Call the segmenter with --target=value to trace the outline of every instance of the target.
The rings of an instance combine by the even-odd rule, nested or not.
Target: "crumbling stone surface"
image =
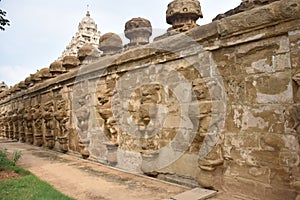
[[[203,15],[201,9],[200,2],[197,0],[175,0],[168,4],[168,8],[166,12],[166,19],[167,23],[172,25],[172,27],[168,30],[173,30],[181,32],[184,32],[193,28],[197,26],[196,22],[199,18],[203,18]]]
[[[63,151],[78,152],[85,158],[91,159],[126,170],[173,180],[187,184],[212,188],[220,191],[216,198],[222,199],[222,194],[245,199],[299,199],[300,166],[300,77],[299,72],[300,60],[300,0],[280,0],[275,2],[263,1],[251,1],[255,4],[260,2],[264,5],[215,21],[208,25],[196,27],[189,31],[161,39],[149,44],[132,46],[118,54],[103,56],[91,64],[85,64],[76,57],[66,58],[60,63],[54,63],[49,69],[52,74],[60,71],[55,68],[77,68],[64,73],[57,73],[54,77],[37,76],[41,71],[25,79],[23,83],[0,92],[0,136]],[[149,24],[139,19],[130,22],[127,29],[134,32],[140,25],[149,37]],[[134,35],[129,34],[134,44],[138,43]],[[106,47],[122,45],[109,43]]]
[[[65,69],[69,70],[75,68],[79,66],[80,62],[78,58],[74,56],[65,56],[62,61],[62,65]]]
[[[100,53],[99,50],[92,45],[90,44],[85,44],[79,49],[77,54],[78,54],[77,58],[81,61],[81,64],[89,64],[94,62],[100,57]]]
[[[269,4],[280,0],[243,0],[241,4],[237,7],[226,12],[222,14],[217,15],[213,20],[219,20],[226,17],[237,14],[241,12],[242,12],[255,8]]]
[[[127,22],[126,21],[124,33],[127,38],[130,39],[130,43],[127,45],[132,46],[133,46],[141,44],[142,45],[147,44],[149,43],[149,39],[152,34],[152,26],[150,21],[146,19],[139,17],[137,18],[133,18]]]
[[[102,52],[103,50],[103,55],[111,55],[116,53],[120,51],[123,47],[122,41],[119,35],[118,35],[114,33],[107,33],[103,35],[102,35],[99,41],[99,48]]]
[[[55,62],[51,63],[49,68],[50,72],[53,76],[56,76],[65,72],[67,71],[65,70],[67,69],[63,68],[62,63],[62,61],[58,61],[60,60],[56,61],[53,61]]]

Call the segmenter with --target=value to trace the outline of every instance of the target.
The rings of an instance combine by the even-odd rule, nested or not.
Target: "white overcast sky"
[[[166,23],[165,16],[167,5],[172,0],[71,0],[1,0],[0,4],[0,8],[6,11],[11,25],[4,31],[0,31],[0,81],[4,81],[10,86],[15,84],[26,78],[29,74],[34,73],[40,68],[47,67],[60,56],[66,46],[70,41],[73,35],[77,32],[78,24],[85,15],[87,10],[88,4],[91,16],[98,25],[98,30],[103,34],[107,32],[114,32],[118,34],[122,34],[124,30],[124,26],[127,21],[134,17],[142,17],[151,21],[153,29],[160,30],[165,30],[170,26]],[[204,18],[197,21],[201,25],[209,23],[217,14],[225,12],[239,5],[242,0],[200,0],[201,5]]]

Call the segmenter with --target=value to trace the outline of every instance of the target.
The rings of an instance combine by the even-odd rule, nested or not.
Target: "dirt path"
[[[168,199],[173,196],[187,190],[187,189],[179,186],[159,181],[143,176],[131,174],[110,168],[91,161],[86,160],[73,156],[21,143],[13,142],[0,142],[0,148],[7,148],[9,152],[16,150],[21,150],[23,154],[22,158],[18,162],[18,164],[27,169],[43,180],[47,182],[63,193],[74,198],[79,200],[82,199],[86,200],[90,199],[105,200],[155,200]]]

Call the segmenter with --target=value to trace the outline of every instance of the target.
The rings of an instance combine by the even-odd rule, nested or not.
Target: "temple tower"
[[[89,11],[87,11],[86,15],[81,21],[78,26],[78,30],[74,37],[73,36],[71,41],[62,54],[59,59],[62,60],[63,57],[68,56],[77,56],[77,54],[78,50],[82,48],[85,44],[90,44],[94,46],[95,48],[99,48],[98,47],[100,36],[100,31],[97,30],[97,25],[94,20],[90,15]]]

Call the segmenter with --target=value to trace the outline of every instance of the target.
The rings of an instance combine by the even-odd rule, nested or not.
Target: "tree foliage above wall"
[[[7,26],[11,25],[10,24],[8,19],[6,17],[5,19],[6,13],[6,12],[1,9],[0,10],[0,30],[4,31],[6,29],[3,27]]]

